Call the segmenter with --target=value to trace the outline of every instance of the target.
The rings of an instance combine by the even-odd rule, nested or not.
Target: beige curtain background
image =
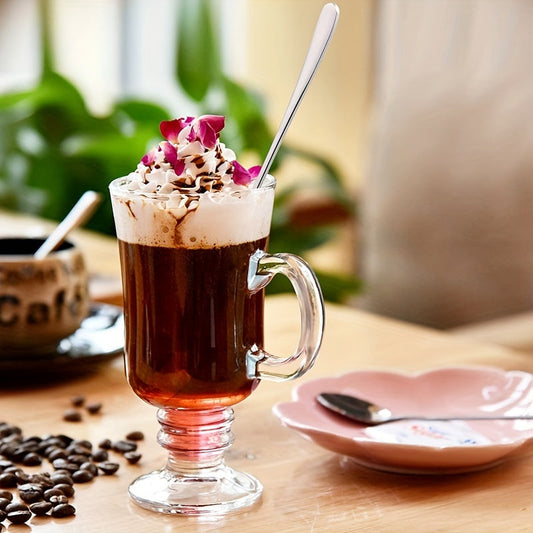
[[[365,181],[361,219],[362,227],[361,273],[366,282],[366,291],[358,305],[376,312],[437,327],[449,327],[533,309],[533,2],[529,0],[492,1],[488,0],[383,0],[377,4],[375,52],[376,79],[372,138]]]

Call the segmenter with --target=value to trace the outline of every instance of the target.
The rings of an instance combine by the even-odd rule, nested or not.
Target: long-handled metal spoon
[[[34,254],[34,258],[41,259],[45,257],[59,246],[70,232],[87,220],[101,200],[101,195],[93,191],[87,191],[82,195],[78,201],[67,215],[48,237],[45,241]]]
[[[329,3],[324,6],[318,19],[312,39],[302,69],[288,105],[277,132],[271,145],[268,153],[264,161],[259,174],[255,182],[255,187],[261,187],[264,179],[268,173],[281,144],[282,140],[303,97],[316,71],[334,32],[339,15],[339,7],[333,3]]]
[[[320,393],[316,398],[321,405],[334,412],[359,423],[367,425],[377,425],[395,421],[408,420],[428,420],[432,421],[469,420],[533,420],[533,415],[477,415],[473,416],[467,415],[439,416],[410,415],[394,416],[389,409],[380,406],[353,396],[335,393]]]

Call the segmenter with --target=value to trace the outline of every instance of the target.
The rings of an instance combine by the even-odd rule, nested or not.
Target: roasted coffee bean
[[[22,431],[19,427],[7,424],[2,424],[0,427],[0,437],[1,439],[5,439],[7,437],[14,435],[21,435]]]
[[[54,484],[56,486],[60,484],[67,484],[72,485],[73,481],[71,475],[68,471],[65,471],[65,473],[59,473],[59,471],[55,472],[57,473],[52,474],[51,479],[51,480]]]
[[[61,504],[68,503],[68,497],[63,494],[59,495],[55,495],[50,498],[49,502],[54,506],[58,504]]]
[[[99,413],[102,407],[102,404],[100,403],[95,403],[97,402],[86,405],[86,408],[89,413],[89,414],[93,415]]]
[[[103,449],[99,449],[91,455],[92,460],[96,462],[103,462],[108,460],[109,456],[109,455],[107,451]]]
[[[8,474],[8,473],[16,475],[16,474],[20,474],[24,473],[23,469],[21,467],[14,465],[9,467],[4,470],[4,473]]]
[[[124,453],[132,451],[134,451],[137,449],[137,445],[135,442],[123,440],[120,440],[113,443],[112,448],[115,451],[119,453]]]
[[[73,471],[72,478],[75,484],[76,483],[85,483],[89,482],[93,480],[94,476],[90,471],[83,469],[82,469],[74,472]]]
[[[112,441],[109,439],[105,439],[101,441],[98,446],[100,449],[109,450],[112,448]]]
[[[39,501],[41,502],[37,502],[30,505],[30,511],[37,516],[42,516],[46,514],[51,510],[53,506],[51,502],[45,501]]]
[[[59,458],[52,461],[52,465],[56,470],[59,469],[64,469],[68,470],[66,466],[70,463],[69,462],[66,458]]]
[[[21,511],[28,510],[29,508],[26,504],[18,502],[10,502],[12,503],[8,504],[4,510],[8,513],[16,511]]]
[[[5,510],[5,509],[11,502],[11,500],[7,498],[0,498],[0,510]],[[12,495],[10,493],[11,497],[12,499]]]
[[[29,474],[21,470],[22,471],[15,472],[14,474],[17,480],[17,484],[20,485],[24,484],[29,482],[30,476]]]
[[[71,404],[76,407],[80,407],[84,404],[86,399],[85,396],[81,395],[75,395],[77,396],[73,396],[70,400]]]
[[[69,455],[67,459],[70,463],[74,463],[75,464],[80,465],[88,461],[88,455],[74,454],[73,455]]]
[[[66,451],[62,448],[57,447],[53,447],[53,449],[47,454],[47,458],[52,462],[57,459],[66,459],[67,455]]]
[[[6,499],[10,501],[12,501],[13,497],[13,495],[10,491],[4,490],[0,490],[0,499]]]
[[[52,516],[56,518],[61,518],[71,516],[75,514],[75,507],[67,503],[63,503],[55,506],[52,510]]]
[[[65,450],[68,455],[68,456],[79,455],[86,457],[90,457],[92,451],[84,446],[80,445],[71,444],[70,446],[65,449]]]
[[[106,461],[107,462],[100,463],[98,464],[98,468],[106,475],[111,475],[117,472],[119,468],[119,464],[117,463]]]
[[[27,503],[33,503],[37,501],[42,499],[43,495],[43,489],[39,484],[28,483],[23,485],[19,486],[19,496],[21,500]]]
[[[41,472],[43,473],[34,474],[30,475],[28,481],[30,483],[34,483],[40,485],[43,489],[50,488],[55,484],[51,479],[49,472]]]
[[[0,511],[0,522],[2,522],[7,517],[7,513],[5,511],[1,510]],[[0,532],[3,531],[3,527],[0,523]]]
[[[47,501],[51,501],[51,497],[57,496],[64,495],[63,491],[62,491],[56,487],[55,487],[45,491],[43,494],[43,498]]]
[[[22,463],[26,466],[37,466],[41,465],[42,461],[41,457],[36,453],[34,452],[28,452],[24,457],[22,461]]]
[[[10,467],[14,465],[13,464],[11,461],[5,460],[0,460],[0,472],[3,472],[5,469]]]
[[[17,480],[16,475],[10,472],[9,473],[4,471],[4,473],[0,474],[0,488],[13,488],[17,486]]]
[[[126,435],[126,440],[131,441],[139,441],[144,440],[144,433],[140,431],[132,431]]]
[[[55,438],[59,439],[62,444],[62,447],[66,448],[68,446],[75,440],[67,435],[61,434],[58,435],[56,435]]]
[[[82,420],[82,416],[80,412],[75,409],[69,409],[63,413],[63,420],[70,422],[79,422]]]
[[[93,463],[89,461],[85,462],[80,465],[80,470],[87,470],[93,474],[93,476],[97,476],[98,474],[98,467]]]
[[[55,489],[56,489],[60,491],[66,496],[70,499],[73,495],[74,497],[75,490],[72,484],[71,484],[66,483],[56,484]]]
[[[10,453],[9,457],[16,463],[21,463],[28,452],[23,448],[25,447],[17,446],[16,448],[10,451]]]
[[[140,460],[142,456],[139,452],[133,451],[129,452],[125,452],[124,457],[128,462],[130,464],[136,464]]]
[[[26,510],[19,510],[7,513],[7,518],[11,523],[16,524],[22,524],[26,522],[30,519],[32,515],[31,511],[28,509]]]
[[[76,447],[76,449],[80,449],[83,448],[85,450],[90,452],[92,450],[93,446],[91,442],[87,440],[83,439],[79,440],[75,440],[68,446],[71,447]]]

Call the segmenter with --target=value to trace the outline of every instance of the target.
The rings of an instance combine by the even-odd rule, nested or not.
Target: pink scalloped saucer
[[[278,404],[272,409],[284,425],[295,430],[324,448],[350,457],[359,464],[373,468],[392,472],[429,474],[460,473],[479,470],[490,467],[519,454],[527,453],[533,446],[533,420],[495,421],[401,421],[370,427],[350,421],[325,409],[315,400],[319,392],[335,392],[354,395],[388,408],[395,414],[446,415],[533,414],[533,375],[522,371],[507,371],[490,367],[455,367],[436,369],[413,375],[384,371],[356,371],[335,377],[321,378],[302,383],[293,389],[293,401]]]

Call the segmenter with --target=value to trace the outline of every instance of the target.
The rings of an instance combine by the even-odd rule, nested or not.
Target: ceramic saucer
[[[436,369],[414,375],[385,371],[357,371],[338,376],[311,380],[294,388],[293,401],[275,405],[274,412],[284,425],[295,430],[324,448],[350,457],[359,464],[389,472],[428,474],[457,473],[481,470],[533,449],[533,420],[459,421],[434,422],[410,420],[370,427],[350,421],[325,409],[315,400],[319,392],[337,392],[356,396],[389,408],[395,414],[416,413],[422,415],[454,415],[467,414],[490,415],[533,414],[533,375],[520,371],[509,371],[488,367],[455,367]]]
[[[94,366],[97,363],[105,361],[122,353],[124,346],[124,324],[122,308],[113,305],[93,303],[88,317],[83,321],[80,327],[75,333],[61,341],[53,353],[18,356],[2,355],[0,359],[0,374],[2,378],[18,376],[46,375],[61,374],[68,372],[78,372]]]

